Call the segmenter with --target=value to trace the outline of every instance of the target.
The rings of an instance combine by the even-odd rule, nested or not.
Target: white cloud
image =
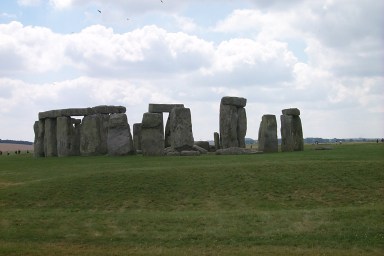
[[[21,6],[36,6],[40,4],[41,4],[41,0],[17,0],[17,3]]]
[[[74,1],[72,0],[49,0],[50,5],[54,7],[56,9],[63,9],[71,7]]]
[[[62,9],[88,5],[94,8],[102,7],[105,15],[119,9],[121,15],[131,4],[133,12],[153,12],[157,20],[165,19],[176,23],[172,26],[157,24],[152,20],[144,25],[133,26],[125,29],[116,29],[113,25],[99,24],[88,25],[72,34],[59,34],[47,26],[28,26],[19,21],[0,25],[0,59],[7,60],[0,62],[0,103],[3,107],[0,111],[0,119],[9,124],[2,132],[2,137],[31,140],[33,136],[31,127],[39,111],[62,108],[91,106],[106,104],[127,106],[127,112],[130,123],[139,122],[149,103],[182,103],[191,108],[195,139],[211,139],[213,132],[218,130],[219,102],[224,95],[247,97],[248,132],[247,137],[257,138],[258,127],[262,115],[269,113],[279,116],[282,108],[297,107],[301,109],[305,136],[344,137],[360,134],[359,130],[366,127],[360,123],[373,123],[366,136],[380,136],[383,127],[384,97],[382,92],[383,76],[384,43],[380,27],[382,19],[377,10],[382,6],[373,1],[371,7],[360,1],[351,1],[347,8],[342,8],[345,1],[248,1],[255,9],[238,8],[216,22],[214,29],[202,27],[198,17],[175,12],[187,6],[188,1],[170,2],[164,4],[146,1],[116,1],[112,3],[103,1],[74,0],[50,2],[57,13]],[[299,58],[294,48],[296,40],[302,42],[301,51],[307,58]],[[12,127],[25,126],[20,132],[27,134],[20,137]],[[167,12],[158,8],[171,8]]]

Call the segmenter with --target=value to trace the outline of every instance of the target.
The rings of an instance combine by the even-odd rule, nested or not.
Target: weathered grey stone
[[[182,108],[185,106],[182,104],[154,104],[150,103],[149,106],[148,112],[153,113],[161,113],[166,112],[170,113],[172,109],[176,107]]]
[[[114,156],[121,156],[135,153],[135,149],[134,149],[132,136],[130,130],[130,126],[129,126],[126,114],[122,113],[112,114],[109,119],[108,128],[108,135],[107,140],[108,154]]]
[[[93,115],[85,116],[83,119],[81,127],[80,144],[80,151],[81,155],[89,156],[90,155],[103,155],[107,153],[107,139],[108,125],[109,115],[95,114],[97,115]]]
[[[238,137],[238,111],[236,106],[232,105],[227,105],[221,104],[220,107],[220,132],[221,146],[222,148],[237,147],[239,146]]]
[[[214,132],[214,142],[215,150],[217,150],[221,148],[220,143],[220,137],[218,132]]]
[[[247,100],[245,98],[239,97],[232,97],[226,96],[221,99],[221,104],[226,105],[230,105],[238,107],[245,107],[246,105]]]
[[[180,156],[180,152],[176,150],[171,147],[166,147],[164,150],[164,154],[167,156]]]
[[[136,151],[141,150],[141,123],[135,123],[133,126],[133,139],[134,147]]]
[[[288,109],[283,109],[282,112],[283,115],[287,115],[298,116],[300,115],[300,110],[296,108],[290,108]]]
[[[194,140],[192,130],[191,113],[189,108],[173,108],[170,114],[170,120],[171,142],[171,147],[178,151],[189,150],[193,148]]]
[[[81,124],[81,119],[73,119],[73,118],[71,119],[73,128],[72,129],[72,135],[70,139],[71,139],[70,154],[72,156],[79,156],[80,154],[80,142]]]
[[[144,156],[159,156],[164,155],[164,138],[163,117],[163,113],[144,113],[142,121],[142,131],[141,129],[142,139],[141,141],[142,145],[142,151]]]
[[[44,131],[45,125],[44,120],[40,120],[35,122],[33,127],[34,129],[35,136],[34,143],[34,156],[37,157],[43,157],[45,156],[44,149]]]
[[[261,151],[269,153],[274,152],[278,152],[278,144],[277,131],[277,127],[276,116],[274,115],[263,115],[261,123],[260,123],[258,139],[258,150]]]
[[[58,117],[57,120],[57,153],[59,157],[68,156],[72,155],[71,154],[71,138],[74,132],[74,127],[73,129],[71,118],[69,117]]]
[[[84,116],[98,114],[107,114],[120,113],[124,113],[126,112],[126,108],[122,106],[107,106],[101,105],[103,106],[98,106],[91,108],[72,108],[66,109],[52,110],[38,113],[39,119],[51,118],[55,118],[63,116]]]
[[[206,150],[207,151],[209,151],[210,147],[210,145],[208,141],[195,141],[194,144],[195,145],[200,147]]]
[[[280,116],[281,120],[281,136],[282,140],[281,149],[283,152],[296,151],[303,151],[304,149],[304,144],[301,120],[299,116],[289,115],[282,115]]]
[[[228,148],[227,148],[216,150],[216,154],[219,155],[239,155],[247,154],[251,154],[255,153],[248,149],[237,147],[230,147]]]
[[[246,112],[244,108],[238,108],[238,115],[237,132],[238,146],[244,148],[246,147],[245,140],[245,138],[247,130],[247,121]]]
[[[57,138],[56,133],[57,135],[56,126],[56,118],[46,118],[44,124],[45,122],[44,135],[44,149],[45,155],[46,157],[57,156]]]
[[[80,155],[80,126],[81,120],[68,117],[57,117],[57,152],[59,157],[68,156],[73,156]]]
[[[142,123],[142,129],[145,128],[158,128],[159,126],[163,126],[163,114],[161,113],[145,113],[143,114]]]
[[[200,154],[207,154],[209,150],[209,147],[208,150],[195,144],[194,146],[193,144],[193,150],[196,151],[200,152]]]
[[[201,154],[199,153],[201,152],[197,151],[184,150],[180,152],[180,156],[198,156]]]
[[[170,121],[170,115],[168,115],[168,116],[165,127],[165,145],[166,149],[167,147],[171,147],[171,138]]]

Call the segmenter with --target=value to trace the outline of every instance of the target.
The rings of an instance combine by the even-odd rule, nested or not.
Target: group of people
[[[20,150],[16,150],[14,153],[17,155],[20,155],[21,153],[21,151]],[[4,155],[6,153],[8,155],[12,154],[8,151],[6,152],[4,152]],[[0,156],[3,155],[3,152],[0,150]],[[29,154],[29,152],[27,149],[26,153]]]

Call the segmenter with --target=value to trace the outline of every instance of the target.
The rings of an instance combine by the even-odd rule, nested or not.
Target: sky
[[[33,125],[40,112],[54,109],[91,107],[99,105],[121,105],[126,107],[129,126],[140,122],[150,103],[180,103],[191,110],[194,140],[213,140],[213,133],[219,130],[219,111],[221,98],[225,96],[243,97],[247,99],[246,109],[248,124],[246,137],[257,139],[260,122],[264,114],[276,114],[279,138],[281,109],[300,108],[304,137],[343,138],[384,138],[384,1],[380,0],[203,0],[7,0],[0,1],[0,139],[9,139],[34,141]]]

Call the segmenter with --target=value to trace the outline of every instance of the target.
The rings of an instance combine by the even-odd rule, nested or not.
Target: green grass
[[[384,145],[374,143],[354,144],[332,145],[333,150],[316,151],[312,145],[307,145],[304,152],[264,154],[237,156],[224,156],[208,155],[197,157],[144,157],[140,156],[110,157],[33,158],[29,155],[0,156],[0,255],[256,255],[380,255],[384,253]]]

